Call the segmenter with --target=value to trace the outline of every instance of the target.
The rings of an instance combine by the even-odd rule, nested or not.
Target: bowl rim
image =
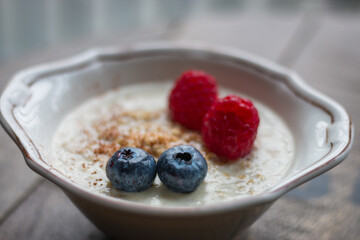
[[[154,43],[145,43],[120,47],[120,46],[93,48],[73,57],[58,62],[48,63],[27,69],[16,74],[8,84],[3,93],[0,100],[0,122],[6,131],[18,146],[30,168],[44,177],[58,185],[64,190],[75,195],[108,207],[139,214],[169,216],[183,216],[211,214],[254,206],[272,202],[295,187],[311,179],[336,166],[349,154],[353,141],[353,128],[351,118],[344,108],[334,101],[309,86],[295,73],[275,63],[249,53],[236,49],[220,46],[215,46],[193,43],[181,43],[158,42]],[[312,164],[286,180],[282,181],[271,189],[257,195],[201,206],[183,206],[177,207],[151,206],[111,197],[85,189],[65,177],[45,163],[31,138],[17,120],[13,112],[14,108],[21,103],[14,102],[11,97],[12,89],[21,88],[28,88],[35,82],[48,76],[65,72],[74,71],[85,68],[95,62],[113,60],[120,61],[124,59],[164,55],[169,56],[176,56],[204,58],[212,57],[238,64],[256,73],[282,82],[298,97],[329,115],[332,124],[345,131],[340,139],[328,139],[331,147],[329,152]]]

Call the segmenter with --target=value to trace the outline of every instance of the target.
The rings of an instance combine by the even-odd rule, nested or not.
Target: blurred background
[[[217,44],[244,50],[274,61],[295,71],[309,84],[342,104],[349,111],[356,129],[360,127],[360,0],[175,0],[9,0],[0,0],[0,93],[15,73],[30,66],[66,58],[92,47],[107,45],[123,45],[151,41],[194,41],[206,44]],[[340,165],[290,192],[277,201],[250,229],[237,236],[236,240],[303,239],[334,240],[339,239],[359,239],[360,205],[360,130],[354,133],[355,142],[349,157]],[[54,239],[108,239],[89,222],[67,199],[60,189],[33,172],[25,165],[21,152],[0,126],[0,239]]]
[[[180,1],[168,0],[130,0],[126,1],[106,0],[0,0],[0,64],[5,61],[37,51],[60,46],[78,43],[85,40],[89,43],[89,38],[94,44],[113,37],[113,43],[116,43],[116,38],[125,38],[129,34],[133,34],[137,31],[151,30],[155,32],[167,30],[178,30],[181,25],[194,19],[204,18],[215,15],[219,16],[223,15],[227,17],[254,14],[295,15],[306,14],[311,16],[324,13],[349,14],[358,14],[360,9],[360,1],[356,0],[227,0],[220,1],[216,0],[184,0]]]

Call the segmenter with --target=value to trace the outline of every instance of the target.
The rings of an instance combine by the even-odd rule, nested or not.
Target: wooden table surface
[[[341,103],[351,115],[355,128],[360,126],[360,17],[354,14],[341,15],[325,14],[321,15],[285,14],[250,14],[224,15],[219,14],[200,18],[194,18],[157,29],[146,29],[129,33],[126,38],[115,36],[101,39],[81,41],[54,49],[50,49],[0,66],[0,89],[3,89],[6,83],[15,72],[27,66],[72,55],[90,46],[108,44],[125,44],[148,40],[195,41],[225,45],[245,50],[275,61],[296,71],[311,85]],[[276,202],[254,225],[234,238],[247,240],[258,239],[360,239],[360,166],[359,133],[355,132],[352,151],[345,161],[335,168],[288,193]],[[0,239],[10,240],[15,239],[107,239],[107,237],[88,221],[72,204],[58,187],[31,171],[26,165],[20,152],[4,131],[0,130]]]

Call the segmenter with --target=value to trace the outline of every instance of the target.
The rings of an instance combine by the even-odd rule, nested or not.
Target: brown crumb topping
[[[210,152],[204,147],[200,133],[186,129],[180,125],[171,121],[167,118],[167,114],[164,110],[155,112],[143,111],[121,111],[118,109],[112,112],[109,116],[102,117],[93,122],[92,126],[95,131],[97,136],[91,140],[81,149],[77,149],[76,153],[89,155],[89,151],[94,162],[100,161],[104,162],[114,153],[119,149],[123,147],[134,147],[143,149],[151,154],[157,159],[161,153],[171,147],[182,144],[188,144],[193,145],[201,151],[207,159],[217,159],[216,155]],[[91,133],[85,128],[82,133],[91,139]],[[102,162],[101,167],[104,167]]]

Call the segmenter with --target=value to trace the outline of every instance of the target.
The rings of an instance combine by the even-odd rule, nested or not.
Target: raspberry
[[[202,137],[208,149],[220,156],[227,158],[228,160],[232,160],[246,156],[250,151],[255,140],[259,123],[259,118],[257,110],[250,100],[233,95],[230,95],[224,98],[220,98],[216,101],[213,104],[205,116],[202,128]]]
[[[173,120],[187,127],[187,128],[200,131],[204,116],[212,104],[217,98],[217,85],[215,79],[211,76],[204,72],[195,70],[189,70],[191,71],[184,72],[176,82],[169,99],[169,107],[171,116]]]

